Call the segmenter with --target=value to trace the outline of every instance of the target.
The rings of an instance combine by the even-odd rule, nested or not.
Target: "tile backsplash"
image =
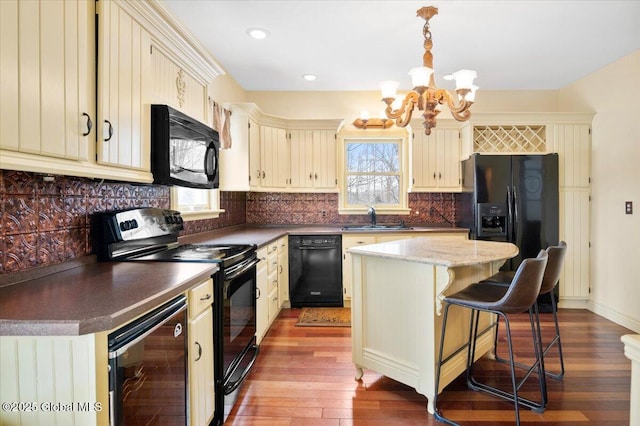
[[[248,224],[343,224],[366,223],[370,220],[367,215],[340,215],[338,211],[338,193],[288,193],[250,192],[247,199],[247,216],[246,220]],[[445,218],[451,222],[455,222],[455,205],[459,194],[445,193],[410,193],[409,198],[410,215],[388,215],[378,214],[377,219],[378,223],[398,223],[403,220],[407,224],[447,224]],[[438,215],[435,211],[439,212],[442,216]]]
[[[55,176],[54,181],[45,181],[43,175],[17,171],[0,170],[0,274],[16,272],[63,262],[92,253],[90,229],[91,215],[98,212],[141,207],[170,208],[170,187],[158,185],[136,185],[118,182],[103,182],[85,178]],[[244,223],[246,193],[222,193],[221,195],[221,207],[226,211],[216,220],[202,220],[187,222],[183,235]]]
[[[140,207],[170,208],[170,188],[162,185],[137,185],[119,182],[106,182],[77,177],[57,176],[50,182],[40,174],[16,171],[0,170],[0,275],[60,263],[92,253],[91,232],[91,218],[93,213]],[[366,223],[369,219],[367,215],[339,215],[338,210],[338,193],[221,192],[221,208],[226,211],[215,219],[186,222],[182,236],[246,223],[255,225],[276,224],[335,224]],[[411,225],[426,224],[444,224],[455,221],[455,207],[459,194],[439,193],[413,193],[409,195],[410,215],[378,215],[378,223],[398,223],[402,220]]]

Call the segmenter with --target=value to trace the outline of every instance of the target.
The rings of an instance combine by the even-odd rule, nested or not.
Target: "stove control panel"
[[[118,241],[129,241],[157,237],[172,235],[177,235],[183,228],[183,219],[179,211],[155,208],[141,208],[113,213],[109,219],[115,235]]]

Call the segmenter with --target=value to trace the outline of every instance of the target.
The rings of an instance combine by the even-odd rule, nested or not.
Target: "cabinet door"
[[[441,189],[449,189],[453,190],[460,189],[461,181],[460,182],[461,172],[460,149],[459,130],[455,129],[444,129],[440,132],[436,132],[436,166],[438,179],[437,182],[437,187]]]
[[[208,307],[205,311],[189,324],[189,340],[190,344],[188,352],[189,362],[189,378],[190,422],[192,426],[209,424],[214,414],[214,398],[215,394],[213,364],[213,319],[212,308]]]
[[[459,130],[455,128],[435,128],[429,136],[425,135],[421,132],[414,134],[412,145],[412,188],[417,191],[460,191],[460,152]]]
[[[267,266],[266,264],[267,258],[266,248],[263,248],[258,251],[258,257],[260,261],[257,268],[256,286],[257,288],[256,327],[256,336],[257,344],[259,344],[266,333],[269,324],[268,301]]]
[[[289,301],[289,278],[288,255],[288,241],[287,236],[278,240],[278,285],[280,306],[282,307],[285,303]]]
[[[149,141],[143,136],[148,132],[150,112],[145,102],[148,98],[149,89],[150,51],[151,42],[149,33],[118,3],[111,1],[103,1],[99,3],[98,30],[98,109],[97,136],[98,140],[97,159],[99,163],[137,169],[150,170],[150,150]]]
[[[93,88],[94,58],[94,2],[87,0],[68,2],[43,0],[31,1],[3,0],[0,4],[0,104],[0,149],[75,160],[88,160],[90,139],[95,133],[89,133],[88,118],[95,122],[95,97]]]
[[[314,187],[320,189],[335,189],[337,185],[336,137],[334,131],[321,130],[317,130],[313,132],[313,149]]]
[[[377,238],[373,235],[343,235],[342,238],[343,262],[343,299],[345,302],[350,301],[352,292],[352,271],[353,273],[351,255],[346,250],[355,246],[369,244],[374,244]]]
[[[311,188],[314,186],[313,171],[313,130],[290,130],[291,168],[291,186],[295,188]]]
[[[557,124],[554,129],[554,136],[556,140],[556,147],[559,157],[559,183],[560,187],[580,188],[588,188],[590,185],[590,157],[591,147],[590,124]]]
[[[151,104],[167,104],[191,117],[211,126],[212,113],[208,105],[206,83],[193,76],[179,60],[157,43],[153,43],[150,50],[150,72],[148,77],[151,81],[149,99]]]
[[[263,171],[261,161],[261,132],[262,134],[261,126],[251,120],[249,120],[249,175],[249,183],[251,188],[259,188],[262,184],[262,173]]]
[[[260,151],[261,155],[262,173],[262,187],[275,188],[283,188],[289,186],[290,177],[290,170],[289,147],[284,129],[266,126],[261,126],[261,147]]]

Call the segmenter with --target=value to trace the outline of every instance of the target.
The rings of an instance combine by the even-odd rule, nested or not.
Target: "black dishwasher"
[[[341,235],[290,235],[289,240],[289,293],[292,307],[343,307],[342,282]]]

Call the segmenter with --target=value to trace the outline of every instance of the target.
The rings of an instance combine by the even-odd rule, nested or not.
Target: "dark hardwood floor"
[[[355,370],[351,361],[350,327],[295,327],[299,309],[284,309],[262,343],[259,358],[227,420],[228,425],[310,425],[335,426],[358,425],[442,425],[426,412],[426,399],[411,388],[367,369],[361,383],[354,380]],[[629,425],[631,363],[624,355],[620,336],[632,332],[586,310],[560,310],[559,314],[566,371],[564,381],[548,379],[549,403],[543,415],[521,409],[521,424],[568,425]],[[463,377],[459,377],[439,396],[438,405],[446,416],[464,425],[515,425],[513,405],[482,393],[468,390]],[[483,358],[480,362],[485,372],[484,378],[509,383],[507,366]],[[527,348],[528,328],[526,316],[517,316],[512,324],[516,339],[515,348]],[[543,335],[552,333],[551,314],[543,314]],[[535,398],[536,383],[523,386],[523,395]],[[547,355],[547,369],[557,368],[554,352]],[[527,361],[532,355],[526,351],[517,353],[518,360]]]

